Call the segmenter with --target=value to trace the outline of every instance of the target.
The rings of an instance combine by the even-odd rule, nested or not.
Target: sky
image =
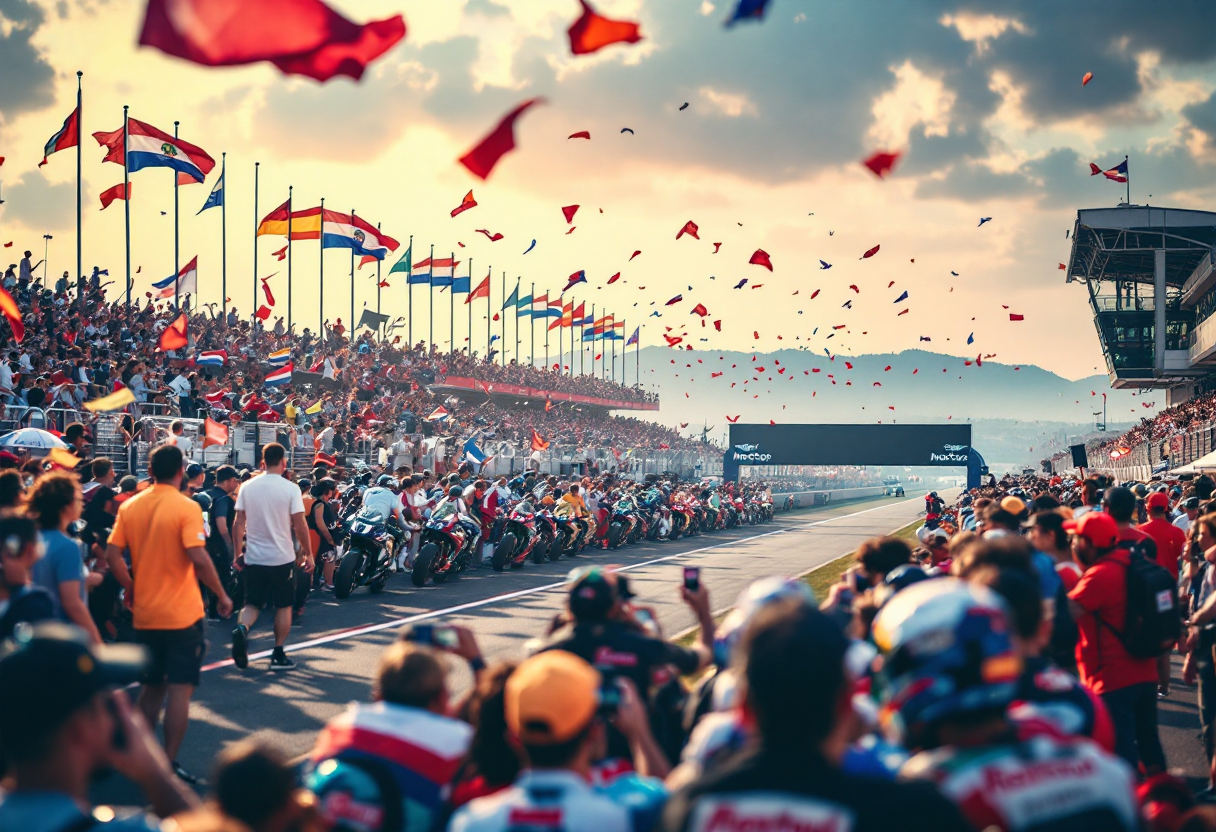
[[[282,203],[293,185],[295,206],[354,210],[423,256],[453,252],[477,282],[493,268],[492,313],[502,306],[501,281],[556,293],[581,268],[589,280],[571,296],[642,329],[643,345],[685,332],[696,350],[805,348],[848,355],[922,348],[959,356],[996,355],[1001,363],[1039,365],[1071,379],[1104,369],[1083,287],[1062,280],[1076,210],[1121,202],[1124,187],[1088,174],[1091,160],[1106,168],[1130,155],[1132,202],[1208,209],[1213,202],[1216,164],[1216,3],[826,0],[771,0],[765,20],[724,27],[732,4],[722,0],[597,0],[601,15],[640,22],[643,41],[571,56],[566,30],[581,13],[577,0],[332,0],[335,8],[359,23],[402,13],[408,34],[357,82],[286,77],[268,64],[210,70],[137,45],[144,0],[0,0],[0,181],[0,242],[14,241],[10,263],[49,233],[51,275],[75,265],[75,152],[61,152],[39,169],[43,145],[73,108],[77,70],[84,72],[84,133],[118,128],[127,103],[132,115],[201,146],[228,165],[227,293],[246,315],[253,297],[254,162],[260,162],[260,215]],[[172,174],[162,168],[132,174],[132,269],[137,297],[174,270]],[[84,265],[107,267],[120,286],[124,267],[122,204],[101,212],[98,194],[123,178],[90,137],[84,145]],[[320,315],[350,323],[350,257],[344,250],[325,251],[326,297],[319,299],[317,242],[293,245],[292,319],[315,330]],[[204,184],[180,187],[180,263],[198,254],[201,302],[221,300],[221,212],[198,215],[219,167]],[[547,100],[518,121],[516,145],[483,183],[455,161],[516,104],[539,95]],[[287,269],[270,255],[284,240],[262,237],[256,277],[269,277],[278,315],[286,313]],[[877,149],[903,153],[895,172],[881,181],[859,163]],[[405,316],[408,291],[396,275],[380,297],[384,313]],[[370,267],[356,273],[356,310],[375,305],[376,282]],[[435,337],[448,342],[448,296],[437,294]],[[414,291],[414,336],[426,336],[427,297]],[[484,353],[486,305],[475,305],[473,348]],[[453,219],[449,214],[471,188],[479,205]],[[771,254],[773,273],[747,262],[757,248]],[[674,237],[688,219],[699,224],[700,240]],[[454,337],[464,347],[468,324],[461,307]],[[708,308],[707,327],[690,311],[697,302]],[[581,205],[570,225],[560,208]],[[494,243],[476,229],[504,235]],[[591,141],[566,138],[585,129]]]

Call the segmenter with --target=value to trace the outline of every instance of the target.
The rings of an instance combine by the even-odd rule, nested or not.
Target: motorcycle
[[[337,567],[334,577],[334,595],[337,600],[347,599],[358,586],[367,586],[374,595],[383,590],[392,573],[394,540],[390,535],[381,514],[371,509],[361,509],[351,520],[347,547]]]
[[[631,542],[635,537],[640,521],[634,513],[631,503],[626,499],[619,499],[612,507],[608,520],[606,535],[608,549],[616,549],[623,543]]]
[[[534,562],[541,563],[534,558],[542,557],[550,562],[555,562],[560,558],[561,552],[557,542],[558,530],[556,521],[551,511],[543,508],[534,515],[537,534],[540,538],[535,545],[533,552]]]
[[[436,583],[442,583],[451,576],[464,570],[471,562],[480,534],[472,532],[460,523],[458,513],[454,509],[448,513],[434,514],[422,530],[420,550],[415,558],[411,577],[414,587],[423,587],[432,577]]]
[[[492,568],[500,573],[509,564],[512,569],[522,567],[531,554],[534,563],[543,564],[547,550],[537,550],[537,544],[542,539],[537,530],[537,524],[534,511],[530,503],[525,501],[517,504],[505,515],[506,519],[503,532],[492,556]]]

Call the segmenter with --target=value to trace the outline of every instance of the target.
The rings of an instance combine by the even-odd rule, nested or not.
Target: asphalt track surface
[[[865,539],[894,531],[916,520],[923,509],[922,499],[879,498],[781,514],[771,523],[671,542],[647,543],[502,573],[483,566],[443,585],[414,589],[407,574],[395,577],[378,597],[361,588],[341,603],[329,594],[314,593],[307,603],[303,626],[293,627],[287,648],[298,667],[285,673],[269,671],[270,619],[264,614],[250,634],[250,666],[242,672],[230,662],[230,625],[208,623],[208,654],[201,683],[191,708],[191,723],[178,762],[201,777],[209,774],[213,758],[225,745],[250,737],[272,744],[292,758],[308,753],[320,728],[352,701],[368,701],[380,654],[404,625],[419,622],[459,624],[473,629],[487,662],[520,659],[525,642],[544,633],[548,622],[564,605],[563,579],[570,569],[583,564],[613,564],[627,570],[640,603],[652,607],[665,634],[669,637],[696,624],[677,594],[684,566],[698,565],[716,611],[730,608],[740,591],[759,576],[800,574],[851,552]],[[1194,690],[1180,684],[1180,663],[1175,663],[1174,693],[1160,707],[1161,734],[1170,768],[1202,786],[1207,768],[1199,742]],[[106,802],[134,804],[141,800],[130,786],[113,777],[95,790],[95,797]],[[463,690],[472,679],[462,660],[453,658],[452,688]]]

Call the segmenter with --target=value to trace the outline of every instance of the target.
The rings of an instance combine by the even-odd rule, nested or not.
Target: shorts
[[[269,601],[275,610],[293,607],[295,594],[294,562],[274,566],[258,565],[246,565],[243,571],[245,580],[246,605],[261,610]]]
[[[168,684],[198,686],[205,649],[204,620],[200,620],[190,627],[174,630],[134,630],[135,642],[145,646],[149,654],[149,662],[140,679],[141,684],[150,685]]]

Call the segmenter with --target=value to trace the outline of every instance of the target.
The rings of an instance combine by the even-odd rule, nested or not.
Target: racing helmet
[[[950,576],[917,583],[896,594],[879,612],[872,625],[873,640],[884,657],[877,680],[882,706],[881,720],[889,738],[911,749],[925,747],[932,728],[947,717],[1004,709],[1013,700],[1022,663],[1012,644],[1004,600],[990,590]]]
[[[734,608],[716,629],[713,648],[714,662],[720,667],[726,667],[730,662],[732,652],[742,637],[747,625],[761,609],[770,604],[790,598],[796,598],[811,606],[815,605],[814,594],[805,582],[772,575],[755,581],[742,591],[738,597]]]
[[[376,486],[384,488],[395,488],[399,486],[397,479],[391,475],[387,474],[382,474],[376,481]]]

